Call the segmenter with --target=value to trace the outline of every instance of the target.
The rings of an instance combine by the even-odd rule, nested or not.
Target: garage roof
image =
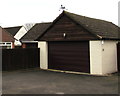
[[[56,22],[63,16],[66,15],[68,17],[78,25],[82,26],[83,27],[88,30],[91,34],[93,34],[97,37],[99,38],[97,39],[113,39],[111,40],[116,39],[114,40],[118,39],[116,40],[120,39],[120,28],[111,22],[106,21],[104,20],[96,19],[84,16],[79,15],[65,11],[63,11],[53,22],[49,28],[37,39],[40,40],[40,39],[47,31],[48,30],[52,27],[55,23]]]
[[[120,28],[111,22],[110,22],[103,20],[91,18],[83,16],[78,15],[64,11],[64,13],[76,22],[81,25],[85,28],[87,29],[92,33],[103,38],[107,38],[108,40],[108,38],[113,39],[120,39]]]

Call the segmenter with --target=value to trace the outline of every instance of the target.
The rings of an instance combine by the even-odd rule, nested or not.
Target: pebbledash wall
[[[119,43],[115,41],[99,40],[97,41],[89,41],[90,55],[90,74],[101,75],[103,75],[111,73],[117,72],[117,43]],[[40,68],[43,69],[48,69],[48,43],[44,41],[40,41],[42,42],[38,42],[38,48],[40,48]]]

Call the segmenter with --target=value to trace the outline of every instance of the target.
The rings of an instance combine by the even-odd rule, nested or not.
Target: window
[[[0,42],[0,49],[11,49],[12,47],[12,42]]]

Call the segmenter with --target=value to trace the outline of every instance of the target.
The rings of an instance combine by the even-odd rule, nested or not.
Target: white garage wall
[[[90,73],[93,74],[101,74],[102,76],[102,53],[101,49],[102,49],[101,41],[91,41],[89,42],[90,48]]]
[[[40,48],[40,68],[43,69],[48,69],[48,43],[43,41],[39,42],[38,43],[38,48]]]
[[[90,43],[90,70],[91,72],[89,73],[93,74],[97,74],[101,75],[110,73],[117,72],[117,45],[116,47],[117,42],[115,41],[109,41],[105,40],[107,41],[90,41],[89,45]]]
[[[104,44],[102,46],[102,70],[103,74],[117,72],[117,42],[115,41],[104,41]]]

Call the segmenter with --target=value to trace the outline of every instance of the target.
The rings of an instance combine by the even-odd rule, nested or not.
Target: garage
[[[70,12],[63,11],[43,33],[43,34],[39,36],[36,40],[38,41],[38,48],[40,48],[40,68],[43,69],[50,69],[66,71],[70,71],[81,72],[90,74],[101,75],[117,72],[117,50],[116,45],[119,39],[118,34],[118,27],[111,23],[106,21],[101,20],[78,15]]]
[[[48,49],[49,47],[48,52],[49,54],[48,59],[49,57],[48,64],[48,68],[50,69],[65,70],[69,71],[84,72],[89,73],[90,71],[89,53],[89,44],[86,40],[86,43],[85,41],[83,42],[49,42],[48,45],[49,46]]]

